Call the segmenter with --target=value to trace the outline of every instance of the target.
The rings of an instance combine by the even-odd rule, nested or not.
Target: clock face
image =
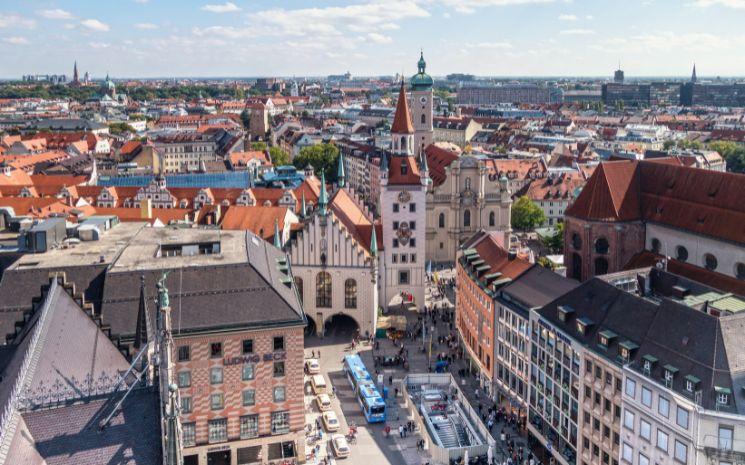
[[[425,96],[421,96],[420,99],[421,104],[426,104],[427,100],[427,97]]]
[[[411,196],[408,191],[401,191],[398,196],[398,198],[399,202],[404,203],[410,202]]]

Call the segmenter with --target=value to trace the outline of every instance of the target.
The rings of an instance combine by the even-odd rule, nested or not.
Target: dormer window
[[[725,387],[715,386],[716,398],[716,402],[718,406],[723,406],[728,405],[729,397],[731,393],[730,389]]]
[[[677,368],[669,364],[664,366],[664,379],[668,387],[671,386],[675,375],[678,371],[678,369]]]
[[[617,334],[612,331],[608,330],[604,330],[599,333],[599,343],[602,347],[607,348],[612,341],[617,337]]]
[[[563,322],[567,322],[571,314],[574,313],[574,309],[568,306],[564,305],[559,305],[558,308],[558,316],[559,320]]]
[[[577,320],[577,330],[581,335],[585,335],[587,332],[589,328],[593,323],[592,322],[589,318],[584,317]]]
[[[628,362],[630,359],[632,354],[639,346],[631,341],[626,340],[619,344],[619,355],[624,362]]]
[[[685,378],[685,385],[686,391],[690,393],[694,393],[698,389],[700,382],[700,380],[696,377],[692,375],[687,375]]]
[[[645,375],[649,376],[656,363],[658,360],[657,358],[651,355],[648,354],[643,356],[643,370]]]

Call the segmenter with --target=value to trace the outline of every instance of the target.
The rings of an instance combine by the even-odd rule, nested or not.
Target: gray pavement
[[[456,335],[455,325],[437,318],[434,322],[428,319],[427,336],[423,341],[421,331],[416,338],[402,340],[410,367],[407,371],[401,366],[375,367],[374,356],[398,353],[401,347],[389,339],[376,339],[378,347],[374,348],[366,343],[357,346],[355,350],[362,358],[371,374],[382,373],[392,398],[396,387],[399,387],[399,396],[388,400],[388,424],[391,428],[391,437],[385,437],[383,424],[367,424],[342,369],[342,357],[352,352],[350,344],[355,328],[351,326],[330,328],[323,340],[313,336],[306,336],[306,357],[310,357],[312,352],[321,351],[320,363],[322,372],[336,388],[337,398],[331,401],[342,425],[340,432],[347,433],[349,422],[355,422],[358,427],[357,443],[351,445],[350,463],[358,464],[422,465],[431,461],[427,452],[418,450],[416,444],[420,438],[419,433],[400,439],[397,430],[399,424],[405,424],[409,419],[402,403],[401,382],[407,373],[428,372],[430,366],[434,367],[436,353],[451,353],[446,344],[437,344],[438,336]],[[468,368],[466,360],[456,359],[450,366],[451,373],[458,381],[468,401],[475,410],[481,402],[484,411],[492,404],[485,399],[476,397],[477,378],[469,374],[461,378],[459,370]],[[528,451],[525,438],[519,432],[503,423],[497,423],[492,429],[492,434],[498,443],[495,460],[498,464],[506,461],[508,454],[506,444],[500,441],[500,433],[503,429],[518,448]],[[454,300],[453,289],[447,288],[442,296],[433,284],[427,288],[425,299],[426,306],[444,308],[440,314],[452,310]],[[408,329],[421,329],[420,313],[393,303],[388,313],[407,316]],[[316,407],[312,403],[307,422],[313,424],[318,413]],[[452,270],[437,273],[442,280],[452,277]],[[306,396],[307,405],[313,396]],[[432,358],[429,356],[430,338]],[[434,332],[430,330],[434,324]]]

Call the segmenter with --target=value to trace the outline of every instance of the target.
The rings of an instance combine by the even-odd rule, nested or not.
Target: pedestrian
[[[317,358],[320,359],[321,357],[321,353],[320,348],[317,353]]]
[[[315,358],[315,352],[313,349],[311,353],[312,355],[311,359],[312,358]]]
[[[398,388],[397,386],[394,390],[395,394],[396,399],[398,396]]]
[[[404,432],[403,425],[399,425],[399,429],[398,427],[400,438],[403,438],[404,436]]]
[[[393,378],[391,374],[389,377],[389,385],[392,385]]]

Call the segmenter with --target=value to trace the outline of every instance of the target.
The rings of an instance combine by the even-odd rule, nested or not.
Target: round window
[[[704,255],[704,260],[705,268],[709,270],[714,270],[718,267],[718,262],[715,256],[708,253]]]
[[[661,249],[661,243],[657,238],[653,238],[651,242],[651,251],[656,254],[659,254]]]
[[[682,246],[678,246],[676,249],[676,259],[682,262],[683,262],[687,261],[688,257],[688,252],[686,248]]]

